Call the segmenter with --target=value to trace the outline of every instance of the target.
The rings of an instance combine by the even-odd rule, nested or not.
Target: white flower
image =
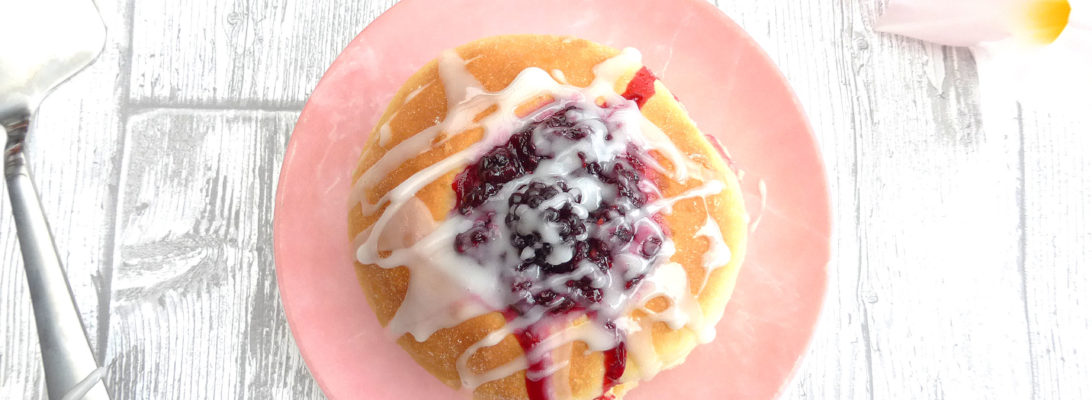
[[[876,24],[877,31],[899,34],[947,45],[970,47],[978,64],[983,96],[1004,96],[1053,108],[1092,111],[1092,0],[892,0]]]

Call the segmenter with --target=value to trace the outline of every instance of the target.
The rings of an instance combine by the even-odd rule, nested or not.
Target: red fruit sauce
[[[636,74],[628,84],[626,90],[622,95],[622,97],[636,102],[639,108],[644,106],[647,100],[655,94],[655,88],[654,84],[657,79],[646,67],[642,67]]]

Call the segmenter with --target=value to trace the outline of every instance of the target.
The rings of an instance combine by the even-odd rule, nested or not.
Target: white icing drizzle
[[[427,88],[427,87],[431,86],[432,82],[428,82],[430,83],[423,85],[412,91],[407,95],[402,104],[406,104],[408,103]]]
[[[390,126],[391,121],[393,121],[398,114],[396,110],[387,120],[383,125],[381,125],[378,131],[378,142],[379,146],[384,148],[388,146],[392,137],[392,130]],[[402,105],[407,104],[432,83],[423,85],[412,91],[404,98]]]
[[[558,70],[551,74],[537,68],[525,69],[505,90],[487,93],[455,51],[444,51],[439,60],[439,73],[448,103],[446,116],[431,127],[410,136],[390,148],[355,181],[351,200],[367,215],[378,214],[378,220],[355,239],[357,262],[388,268],[407,267],[411,273],[407,295],[386,327],[395,338],[409,333],[418,341],[425,341],[437,330],[453,327],[469,319],[506,308],[495,270],[481,267],[455,251],[452,244],[457,233],[467,231],[474,222],[464,218],[448,218],[438,224],[415,194],[427,185],[449,172],[462,169],[538,115],[555,110],[560,101],[522,119],[515,111],[525,101],[547,92],[556,100],[589,101],[604,99],[609,106],[627,102],[613,90],[618,79],[641,68],[640,53],[630,48],[594,67],[595,80],[585,89],[565,85],[565,75]],[[662,322],[674,329],[691,329],[703,343],[711,340],[718,315],[708,319],[690,290],[685,270],[678,263],[664,262],[654,268],[646,262],[620,257],[630,275],[648,274],[629,299],[604,295],[603,302],[617,311],[615,325],[624,335],[629,359],[636,365],[641,379],[648,379],[667,366],[652,346],[651,323]],[[567,326],[542,339],[529,353],[483,373],[473,373],[467,363],[478,350],[492,346],[542,318],[542,312],[531,310],[470,346],[455,362],[463,388],[471,389],[528,368],[528,362],[576,341],[586,342],[590,351],[607,351],[618,345],[617,333],[591,321]],[[684,184],[696,168],[657,126],[651,123],[634,107],[616,107],[617,118],[608,119],[611,131],[636,139],[644,148],[654,150],[672,163],[672,178]],[[373,203],[363,196],[399,167],[456,134],[478,125],[484,130],[483,140],[414,173]],[[657,212],[670,213],[677,201],[719,194],[726,185],[714,178],[677,196],[658,199],[623,216],[639,225]],[[710,216],[697,234],[710,240],[710,248],[702,258],[707,278],[713,269],[726,265],[731,256],[715,221]],[[596,183],[576,180],[569,184],[583,196],[578,202],[583,210],[593,209],[606,194]],[[639,321],[627,316],[626,306],[642,305],[659,296],[668,299],[670,306]],[[533,174],[520,178],[526,181],[541,175],[564,174],[567,152],[555,147],[556,159],[543,161]],[[582,149],[591,157],[617,157],[625,148],[608,142]],[[389,122],[378,129],[380,147],[389,146],[392,134]],[[561,284],[586,272],[583,265],[568,276],[556,276],[547,285]],[[672,242],[665,240],[657,258],[665,261],[676,251]],[[568,361],[558,361],[546,371],[535,372],[545,377],[566,367]],[[559,245],[552,261],[565,260],[572,252]],[[646,155],[646,164],[666,174],[668,170]],[[498,109],[476,123],[472,119],[494,105]],[[407,103],[425,89],[422,85],[404,99]],[[646,183],[643,191],[659,193]],[[544,142],[535,145],[547,148],[556,144]],[[708,178],[704,171],[698,170],[699,178]],[[533,227],[549,234],[541,225]],[[520,184],[517,179],[506,186]],[[641,245],[635,239],[630,246]]]
[[[386,147],[389,143],[391,139],[392,133],[390,126],[390,122],[388,122],[383,124],[379,129],[378,134],[378,144],[382,147]],[[396,113],[390,117],[392,120],[397,113]]]
[[[552,77],[558,82],[562,84],[568,84],[568,82],[565,76],[564,72],[558,69],[554,69],[550,71]]]
[[[637,373],[640,379],[645,380],[649,379],[665,368],[664,362],[655,349],[652,337],[651,323],[641,323],[630,318],[626,318],[615,323],[626,334],[626,342],[627,358],[636,368]]]
[[[712,216],[707,216],[706,221],[703,225],[696,233],[696,235],[707,239],[709,247],[703,255],[702,264],[705,274],[702,285],[697,292],[702,292],[710,276],[714,270],[728,265],[732,258],[731,250],[725,242],[724,237],[719,225]]]
[[[443,52],[439,58],[439,72],[445,91],[445,95],[448,101],[448,120],[458,109],[460,103],[473,96],[484,92],[484,88],[474,75],[467,70],[466,65],[467,61],[462,59],[452,48]]]
[[[656,312],[646,309],[652,316],[653,320],[666,323],[671,329],[676,330],[686,327],[703,338],[710,334],[713,326],[705,323],[704,313],[696,299],[690,292],[686,271],[680,264],[671,262],[660,266],[654,270],[649,280],[651,289],[638,299],[640,304],[661,296],[667,298],[672,305],[660,312]],[[707,342],[704,338],[702,342]]]
[[[484,383],[503,378],[517,372],[528,368],[527,357],[518,357],[503,365],[481,374],[473,373],[468,366],[468,359],[480,349],[494,346],[513,333],[510,322],[509,325],[492,332],[484,338],[473,344],[459,356],[455,363],[463,388],[474,389]]]
[[[651,203],[645,207],[650,213],[663,212],[670,215],[673,211],[672,207],[678,202],[685,199],[696,198],[703,198],[707,196],[718,194],[725,188],[725,184],[721,180],[713,179],[705,182],[700,186],[696,188],[690,189],[680,195],[673,197],[660,199]]]

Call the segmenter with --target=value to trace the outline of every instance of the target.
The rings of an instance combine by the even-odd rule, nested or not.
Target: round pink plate
[[[380,328],[356,281],[347,231],[348,194],[351,174],[366,138],[397,88],[418,68],[445,49],[485,36],[513,33],[543,33],[579,36],[619,48],[629,46],[640,50],[648,67],[678,95],[702,130],[719,138],[744,174],[748,205],[761,218],[753,234],[737,288],[713,342],[695,349],[685,364],[639,386],[627,399],[772,399],[789,378],[814,329],[826,287],[826,266],[829,256],[830,216],[824,169],[807,122],[786,81],[755,42],[721,12],[704,1],[563,0],[548,3],[529,0],[406,0],[391,8],[356,37],[324,75],[301,114],[287,150],[277,192],[274,230],[277,277],[287,318],[304,359],[324,392],[333,399],[442,399],[462,397],[419,368]]]

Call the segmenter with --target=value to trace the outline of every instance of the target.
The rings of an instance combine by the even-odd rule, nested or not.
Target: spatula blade
[[[19,114],[30,115],[49,91],[90,63],[101,51],[105,43],[106,29],[95,5],[89,0],[0,0],[0,80],[0,122]]]

